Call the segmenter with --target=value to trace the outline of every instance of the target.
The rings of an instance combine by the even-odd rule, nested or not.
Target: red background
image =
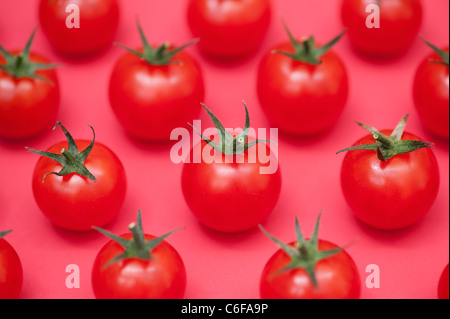
[[[348,249],[357,264],[363,281],[362,298],[436,298],[437,283],[441,272],[449,259],[449,161],[448,142],[437,141],[424,130],[413,106],[412,81],[417,66],[430,50],[418,38],[404,56],[389,62],[374,62],[357,55],[350,47],[346,37],[334,49],[343,59],[348,69],[351,82],[351,92],[347,108],[334,129],[325,135],[312,140],[298,140],[279,136],[279,158],[283,176],[282,193],[277,207],[263,225],[267,230],[285,242],[294,240],[294,218],[298,215],[305,237],[310,235],[320,210],[324,209],[319,237],[343,245],[355,241]],[[179,252],[186,264],[188,279],[186,298],[258,298],[259,277],[264,265],[277,247],[257,229],[237,235],[224,235],[212,232],[199,225],[185,204],[180,187],[181,165],[172,164],[169,155],[171,145],[156,145],[137,143],[126,136],[110,109],[107,95],[108,79],[114,63],[124,51],[116,46],[94,59],[75,62],[63,59],[53,51],[39,29],[32,49],[64,65],[58,69],[62,90],[61,107],[58,118],[76,138],[92,138],[88,123],[96,127],[97,139],[115,151],[125,165],[129,183],[127,198],[119,215],[106,229],[116,233],[126,232],[128,224],[135,220],[138,209],[142,209],[145,232],[159,235],[183,225],[185,229],[172,235],[168,240]],[[350,145],[366,133],[353,122],[357,120],[382,129],[393,128],[406,113],[411,113],[407,130],[437,144],[435,151],[441,168],[442,182],[437,201],[425,219],[411,228],[390,232],[377,231],[359,223],[352,215],[341,193],[339,175],[343,155],[335,155],[336,151]],[[0,230],[15,229],[5,238],[14,246],[21,258],[24,270],[24,284],[20,298],[94,298],[90,282],[91,267],[97,253],[108,239],[96,232],[74,233],[56,228],[42,215],[35,203],[31,189],[31,177],[37,156],[26,151],[24,145],[43,150],[65,137],[58,129],[26,143],[11,143],[0,141]],[[201,62],[205,77],[207,93],[204,101],[228,127],[238,127],[244,124],[242,100],[246,99],[254,128],[270,127],[260,108],[255,91],[257,66],[263,54],[274,45],[287,39],[280,18],[284,18],[296,36],[314,34],[321,43],[328,41],[343,29],[339,16],[339,0],[274,0],[274,13],[270,30],[260,50],[250,59],[236,65],[222,65],[204,59],[193,46],[187,50]],[[179,45],[192,40],[185,18],[185,1],[121,0],[121,21],[116,41],[132,47],[140,44],[135,17],[139,15],[142,26],[151,42],[169,41]],[[0,0],[0,44],[7,49],[23,48],[34,27],[38,26],[37,0]],[[424,1],[425,16],[420,33],[428,40],[440,46],[447,45],[449,34],[449,2],[445,0]],[[381,272],[381,288],[369,289],[364,286],[368,264],[378,264]],[[74,263],[80,267],[81,285],[80,289],[67,289],[65,266]],[[203,127],[211,122],[202,112]]]

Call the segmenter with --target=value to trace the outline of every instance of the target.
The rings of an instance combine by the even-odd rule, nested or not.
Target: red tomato
[[[379,159],[376,152],[365,150],[355,150],[347,153],[342,164],[341,175],[341,183],[345,199],[359,220],[376,228],[388,230],[404,228],[413,225],[426,215],[435,201],[439,190],[440,178],[438,163],[433,151],[429,148],[424,148],[413,152],[397,155],[384,162]],[[373,143],[375,139],[370,135],[358,140],[354,145],[363,145]],[[412,140],[421,141],[418,137],[405,131],[402,140]],[[380,131],[387,136],[392,133],[392,130]]]
[[[39,7],[39,17],[42,28],[52,46],[61,53],[70,56],[83,56],[97,53],[111,46],[118,27],[120,14],[119,5],[117,0],[41,0]],[[75,21],[73,15],[77,13],[72,7],[74,5],[78,6],[79,20],[79,28],[73,27],[68,27]]]
[[[188,24],[194,36],[200,38],[199,46],[202,52],[209,56],[221,59],[235,59],[245,57],[255,52],[262,42],[268,30],[271,19],[271,0],[189,0],[187,14]]]
[[[399,55],[405,52],[411,45],[414,40],[417,36],[422,22],[423,10],[421,0],[343,0],[341,10],[343,24],[347,27],[349,38],[352,44],[357,50],[366,55],[372,57],[391,57]],[[379,18],[380,24],[380,28],[371,28],[367,27],[367,21],[369,17],[373,12],[371,9],[366,12],[368,5],[378,5],[380,12]]]
[[[152,246],[151,241],[158,241],[157,246],[144,251],[149,254],[144,258],[133,255],[135,250],[127,252],[132,255],[117,258],[128,251],[116,240],[109,241],[100,251],[95,260],[92,271],[92,282],[93,288],[96,298],[101,299],[180,299],[184,297],[186,285],[186,272],[184,264],[179,254],[170,244],[165,241],[160,241],[163,237],[157,238],[154,236],[141,233],[140,231],[138,237],[142,236],[146,243]],[[124,234],[119,237],[128,241],[127,245],[136,249],[137,242],[138,238],[131,234]]]
[[[93,145],[92,150],[84,163],[85,168],[95,177],[95,181],[87,177],[75,172],[62,176],[52,174],[45,176],[47,174],[60,171],[63,166],[54,160],[43,156],[38,161],[35,167],[32,179],[32,186],[35,199],[43,214],[54,224],[65,229],[77,231],[89,231],[93,226],[103,226],[113,220],[120,210],[125,199],[127,183],[124,167],[118,157],[106,146],[98,142]],[[68,150],[68,142],[61,142],[50,147],[47,151],[58,155],[62,149]],[[80,150],[86,149],[91,142],[84,140],[75,140],[76,144]]]
[[[438,299],[449,299],[449,265],[447,265],[443,271],[440,278],[438,286]]]
[[[425,127],[434,134],[445,139],[449,139],[449,71],[448,60],[446,65],[435,62],[440,61],[445,63],[438,54],[435,52],[425,58],[418,68],[415,76],[413,92],[416,108]],[[449,51],[448,46],[442,50],[448,55]]]
[[[128,133],[135,138],[144,140],[157,141],[170,141],[170,135],[173,129],[187,126],[188,121],[197,116],[201,108],[200,104],[204,97],[204,85],[203,76],[199,64],[184,51],[178,51],[175,56],[165,59],[163,56],[163,62],[144,59],[138,54],[147,52],[154,49],[144,47],[135,53],[128,52],[118,60],[111,75],[109,87],[109,95],[112,108],[119,121]],[[168,56],[175,50],[180,50],[172,47],[166,47],[163,54]]]
[[[22,265],[19,257],[17,253],[11,245],[3,238],[9,231],[7,232],[0,232],[0,299],[17,299],[19,296],[22,288],[23,278],[23,274]]]

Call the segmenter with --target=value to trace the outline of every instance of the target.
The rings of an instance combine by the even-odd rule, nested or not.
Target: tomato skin
[[[193,152],[206,152],[213,154],[214,162],[208,164],[202,159],[200,163],[185,163],[182,172],[182,188],[185,199],[192,212],[201,223],[209,228],[220,232],[231,233],[246,231],[263,222],[273,210],[278,200],[281,190],[281,173],[279,167],[274,174],[260,174],[260,168],[268,165],[260,162],[257,155],[255,163],[248,160],[248,150],[244,156],[244,163],[236,163],[236,157],[231,158],[218,152],[211,152],[212,148],[203,141],[195,146]],[[266,144],[258,144],[253,151],[258,154],[260,148],[266,148],[266,154],[270,154],[270,163],[277,160]],[[234,161],[227,164],[226,161]]]
[[[290,42],[286,42],[275,47],[266,54],[260,63],[257,84],[257,93],[263,110],[271,123],[285,133],[300,136],[309,136],[319,134],[330,129],[336,122],[345,108],[349,92],[349,81],[346,69],[339,56],[330,50],[321,58],[322,64],[315,66],[294,60],[282,54],[272,53],[273,50],[278,50],[283,52],[294,53],[294,48]]]
[[[438,299],[449,299],[449,265],[447,264],[441,275],[438,286]]]
[[[366,9],[369,4],[377,4],[377,0],[342,0],[341,13],[343,24],[348,30],[348,35],[351,43],[356,50],[370,57],[387,58],[397,56],[405,52],[416,38],[422,23],[423,15],[423,9],[421,0],[384,0],[379,2],[380,14],[380,28],[367,28],[366,21],[370,14]]]
[[[41,26],[51,45],[59,52],[65,55],[72,56],[85,56],[98,53],[111,46],[118,27],[120,16],[120,10],[118,0],[41,0],[39,7],[39,17]],[[66,12],[66,7],[71,4],[75,4],[79,7],[80,17],[80,28],[67,28],[66,21],[72,11]]]
[[[2,237],[0,240],[0,299],[17,299],[19,296],[22,288],[23,280],[23,271],[21,262],[19,257],[17,253],[13,247]]]
[[[438,163],[432,149],[427,148],[405,154],[397,155],[386,162],[379,161],[376,152],[361,150],[351,151],[346,154],[341,168],[341,183],[344,197],[358,219],[367,224],[378,229],[389,230],[405,228],[416,223],[428,213],[436,198],[439,190],[440,178]],[[354,145],[370,144],[374,142],[373,136],[369,135],[358,141]],[[415,135],[405,132],[401,140],[421,140]],[[380,132],[390,137],[392,130],[385,130]]]
[[[75,231],[91,231],[93,226],[101,227],[113,220],[120,210],[125,198],[127,186],[127,181],[124,168],[118,157],[108,148],[103,144],[96,142],[90,154],[85,161],[85,166],[96,178],[95,182],[87,178],[74,173],[65,176],[49,175],[43,180],[44,174],[61,171],[61,165],[53,160],[43,157],[39,159],[35,167],[32,180],[32,188],[36,202],[43,213],[51,222],[62,228]],[[68,147],[67,142],[61,142],[51,147],[48,152],[59,153],[64,148]],[[86,140],[76,140],[79,150],[83,150],[91,143]]]
[[[285,267],[290,263],[291,259],[284,251],[280,249],[272,256],[266,264],[263,270],[260,281],[260,294],[262,299],[359,299],[361,291],[361,282],[357,267],[351,256],[345,250],[326,259],[321,260],[316,264],[315,271],[317,282],[317,288],[316,290],[311,280],[305,269],[300,268],[276,274],[279,270]],[[319,239],[318,246],[320,251],[339,248],[334,243]],[[295,243],[291,243],[290,246],[295,246]]]
[[[187,123],[197,116],[200,111],[205,92],[203,76],[199,64],[185,52],[181,51],[173,59],[177,61],[181,61],[182,65],[175,63],[163,66],[151,65],[129,52],[125,53],[117,62],[111,75],[109,87],[109,95],[112,108],[117,118],[128,133],[134,138],[152,141],[169,141],[172,130],[179,127],[187,127]]]
[[[21,140],[34,137],[49,129],[54,123],[59,109],[60,97],[60,90],[57,73],[54,69],[36,71],[36,74],[45,78],[53,83],[49,83],[39,79],[29,78],[15,78],[0,69],[0,138],[4,138],[14,140]],[[31,62],[48,64],[48,60],[39,54],[31,53],[29,57]],[[5,59],[0,54],[0,64],[5,65]],[[18,51],[9,52],[16,56],[21,52]]]
[[[432,133],[444,139],[449,139],[449,68],[441,64],[429,61],[431,60],[442,61],[436,52],[434,52],[422,61],[416,72],[413,89],[413,94],[416,108],[425,127]],[[442,50],[449,53],[449,48],[447,47]]]
[[[171,245],[164,241],[151,251],[152,259],[146,261],[135,258],[125,259],[116,262],[104,269],[104,266],[113,258],[124,252],[124,250],[116,241],[109,241],[100,251],[97,256],[94,263],[92,273],[92,283],[95,296],[99,299],[183,299],[186,287],[186,272],[184,264],[179,254]],[[120,237],[127,239],[132,239],[132,234],[125,234]],[[146,241],[156,238],[150,235],[145,235]]]
[[[271,19],[271,0],[189,0],[187,12],[187,18],[189,26],[194,36],[200,38],[199,47],[203,53],[211,57],[221,59],[237,59],[246,57],[255,52],[261,44],[268,30]]]

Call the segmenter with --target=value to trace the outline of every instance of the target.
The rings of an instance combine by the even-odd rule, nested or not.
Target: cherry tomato
[[[387,58],[397,56],[405,52],[411,45],[414,40],[417,36],[422,23],[423,11],[421,0],[342,0],[341,14],[344,26],[347,27],[350,41],[356,50],[370,57],[381,58]],[[372,18],[375,13],[368,5],[377,5],[379,9],[379,28],[373,27],[368,27],[367,21],[369,25],[375,21]]]
[[[401,143],[387,150],[387,152],[397,149],[403,152],[383,161],[377,154],[376,147],[383,144],[377,141],[374,145],[374,137],[379,137],[382,133],[385,137],[391,135],[393,130],[383,130],[364,137],[354,144],[355,149],[347,153],[342,164],[341,175],[342,190],[346,200],[358,219],[367,224],[380,229],[388,230],[404,228],[415,224],[427,214],[437,197],[440,181],[440,176],[438,163],[433,151],[429,148],[430,144],[424,142],[413,134],[406,132],[396,135],[401,137]],[[371,150],[357,149],[363,145],[370,145],[376,148]],[[406,151],[409,147],[414,148],[410,152]]]
[[[227,154],[222,152],[223,145],[215,145],[208,143],[205,139],[194,147],[191,152],[189,162],[184,164],[182,174],[182,188],[185,199],[192,212],[202,224],[216,231],[231,233],[244,231],[252,228],[263,222],[273,210],[278,200],[281,189],[281,175],[277,159],[274,154],[268,146],[260,143],[244,151],[248,136],[239,135],[219,130],[222,137],[222,142],[232,144],[242,142],[242,152],[231,152]],[[210,159],[203,156],[197,164],[194,160],[194,154],[210,154]],[[264,175],[261,170],[271,165],[276,168]],[[269,154],[267,159],[261,160],[260,153]],[[218,135],[214,140],[219,140]]]
[[[449,139],[449,67],[448,60],[449,48],[447,47],[441,50],[435,48],[437,52],[434,52],[425,58],[418,68],[416,72],[414,83],[413,92],[416,108],[425,127],[434,134],[445,139]],[[441,58],[446,56],[446,61]]]
[[[438,299],[449,299],[449,266],[447,263],[447,265],[444,269],[439,280],[438,289]]]
[[[199,47],[203,53],[211,57],[221,59],[237,59],[247,57],[256,51],[261,44],[268,30],[271,19],[271,0],[189,0],[187,14],[188,24],[194,36],[200,38]]]
[[[22,288],[23,280],[23,271],[21,262],[19,256],[15,250],[3,237],[11,231],[7,231],[5,232],[0,232],[0,299],[17,299],[19,296]]]
[[[71,57],[92,55],[100,52],[111,46],[119,24],[120,13],[118,0],[41,0],[39,7],[39,16],[41,26],[50,43],[58,52]],[[73,24],[79,19],[79,28]]]
[[[37,204],[45,216],[53,223],[62,228],[77,231],[89,231],[94,226],[102,226],[113,220],[120,210],[125,199],[127,183],[124,167],[118,157],[105,145],[84,140],[73,140],[69,133],[63,129],[69,142],[61,142],[54,145],[45,152],[32,151],[42,156],[38,161],[35,167],[32,179],[33,194]],[[84,161],[80,158],[83,154],[86,157]],[[79,153],[78,149],[86,151]]]
[[[44,57],[36,53],[30,52],[30,47],[34,36],[34,32],[27,44],[26,48],[22,51],[16,51],[8,52],[0,46],[0,138],[18,140],[31,138],[42,133],[51,127],[54,123],[59,108],[60,98],[60,91],[57,74],[53,69],[55,65],[48,64],[49,61]]]
[[[342,34],[327,45],[322,47],[316,45],[313,37],[299,42],[293,38],[290,31],[286,28],[292,40],[276,46],[265,55],[260,63],[257,81],[257,92],[261,106],[271,123],[285,133],[298,136],[308,136],[320,134],[329,129],[335,124],[345,107],[349,92],[349,83],[347,71],[343,63],[337,54],[329,50],[338,41]]]
[[[361,291],[361,280],[356,264],[350,255],[344,250],[333,243],[317,238],[317,230],[311,239],[304,239],[301,234],[297,241],[286,245],[267,233],[265,233],[281,247],[267,262],[263,270],[260,281],[260,294],[262,299],[359,299]],[[297,234],[300,230],[297,220]]]
[[[186,285],[186,272],[184,264],[178,252],[168,243],[164,240],[171,232],[159,238],[142,232],[142,227],[139,223],[140,215],[138,216],[138,224],[129,225],[133,233],[116,236],[101,229],[104,234],[113,239],[100,250],[95,260],[92,271],[92,283],[95,296],[99,299],[180,299],[184,297]]]
[[[153,141],[170,141],[170,135],[173,129],[187,126],[188,121],[197,116],[200,110],[200,104],[204,97],[204,84],[202,72],[198,63],[183,50],[187,45],[176,49],[165,44],[156,49],[151,47],[139,27],[144,45],[142,49],[136,51],[129,49],[116,63],[110,79],[109,90],[109,95],[112,108],[118,120],[131,136],[138,139]]]

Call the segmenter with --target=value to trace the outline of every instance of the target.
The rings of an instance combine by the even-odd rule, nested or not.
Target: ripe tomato
[[[271,0],[189,0],[187,12],[187,18],[189,26],[194,36],[200,38],[199,47],[203,53],[214,58],[225,59],[234,59],[243,58],[255,52],[262,42],[268,30],[271,19]]]
[[[283,132],[298,136],[307,136],[319,134],[331,128],[339,118],[346,104],[349,91],[349,82],[346,68],[338,55],[329,50],[340,38],[342,34],[323,47],[316,46],[314,38],[305,39],[301,43],[294,39],[290,31],[286,28],[291,41],[276,46],[265,55],[260,63],[257,81],[257,93],[263,110],[272,124]]]
[[[99,52],[111,46],[118,27],[120,15],[118,0],[41,0],[39,7],[39,16],[41,26],[50,43],[58,52],[71,57],[91,55]],[[70,27],[76,20],[73,16],[79,13],[79,27]],[[74,11],[73,6],[78,6],[78,11]]]
[[[372,127],[371,134],[357,141],[344,158],[341,171],[341,182],[343,193],[347,202],[357,217],[363,222],[376,228],[387,230],[399,229],[413,225],[426,215],[437,197],[440,181],[438,162],[433,152],[429,147],[431,144],[421,141],[417,136],[403,131],[406,124],[406,117],[401,128],[395,130],[397,138],[390,138],[392,130],[375,131]],[[393,144],[390,148],[386,147],[380,140],[390,139]],[[376,144],[369,144],[374,142],[375,138]],[[376,147],[380,147],[378,153]],[[385,155],[385,159],[379,159]]]
[[[107,147],[100,143],[94,143],[95,139],[91,142],[84,140],[74,140],[63,126],[58,122],[67,137],[68,142],[61,142],[54,145],[45,152],[29,150],[42,156],[38,161],[35,167],[32,179],[32,186],[35,199],[40,209],[47,218],[56,225],[69,230],[80,231],[89,231],[93,226],[102,226],[110,222],[119,212],[125,199],[127,184],[125,170],[119,158]],[[85,150],[80,153],[77,148]]]
[[[423,10],[421,0],[342,0],[341,13],[343,24],[347,27],[350,41],[356,50],[368,56],[381,58],[392,57],[399,55],[407,50],[417,36],[422,22]],[[367,10],[369,5],[378,5],[380,13],[379,16],[380,28],[368,28],[367,23],[373,13],[373,10]]]
[[[0,232],[0,299],[17,299],[19,296],[22,288],[23,278],[23,271],[21,262],[19,257],[17,253],[14,249],[3,237],[12,231],[8,231],[4,232]]]
[[[117,118],[128,133],[138,139],[153,141],[170,141],[170,134],[174,128],[187,126],[187,122],[197,115],[200,110],[200,103],[204,97],[204,85],[203,76],[199,64],[183,50],[189,44],[176,49],[165,44],[155,50],[149,45],[139,25],[144,48],[137,51],[129,49],[127,53],[118,60],[111,75],[109,87],[109,95],[112,108]]]
[[[262,299],[360,299],[361,282],[357,267],[351,256],[345,251],[333,243],[318,238],[318,221],[312,239],[304,239],[296,218],[297,241],[286,245],[269,234],[261,227],[265,234],[281,247],[267,262],[263,270],[260,281],[260,294]]]
[[[426,58],[419,66],[415,76],[413,92],[416,108],[425,127],[432,133],[445,139],[449,139],[449,60],[448,56],[449,52],[448,46],[442,50],[437,49],[434,45],[429,44],[435,51]]]
[[[59,108],[60,96],[60,91],[57,74],[54,69],[55,65],[48,64],[48,60],[44,57],[38,54],[30,52],[30,48],[34,37],[34,31],[24,50],[8,52],[0,46],[0,138],[13,139],[27,139],[36,136],[51,127],[55,120]]]
[[[447,265],[443,271],[439,280],[438,289],[438,299],[449,299],[449,265]]]
[[[248,136],[243,131],[240,135],[227,133],[211,112],[205,107],[217,126],[222,143],[218,144],[208,143],[208,139],[203,136],[202,142],[194,146],[190,155],[189,162],[184,164],[182,174],[182,188],[185,199],[192,212],[202,224],[216,231],[231,233],[244,231],[252,228],[264,221],[274,208],[278,200],[281,189],[281,174],[276,157],[269,147],[254,141],[247,144]],[[268,174],[262,174],[261,169],[266,167],[276,162],[276,171]],[[203,154],[199,163],[193,162],[194,154]],[[263,162],[259,155],[261,151],[268,155],[268,161]],[[232,146],[228,154],[223,149],[235,144],[234,150]],[[249,127],[248,112],[246,129]],[[209,154],[212,158],[206,158],[205,154]]]
[[[176,250],[163,239],[170,235],[173,231],[159,238],[143,233],[140,212],[137,224],[130,224],[131,233],[118,236],[101,229],[97,229],[112,239],[100,251],[95,260],[92,271],[92,283],[95,296],[99,299],[180,299],[184,297],[186,285],[186,271],[182,259]]]

